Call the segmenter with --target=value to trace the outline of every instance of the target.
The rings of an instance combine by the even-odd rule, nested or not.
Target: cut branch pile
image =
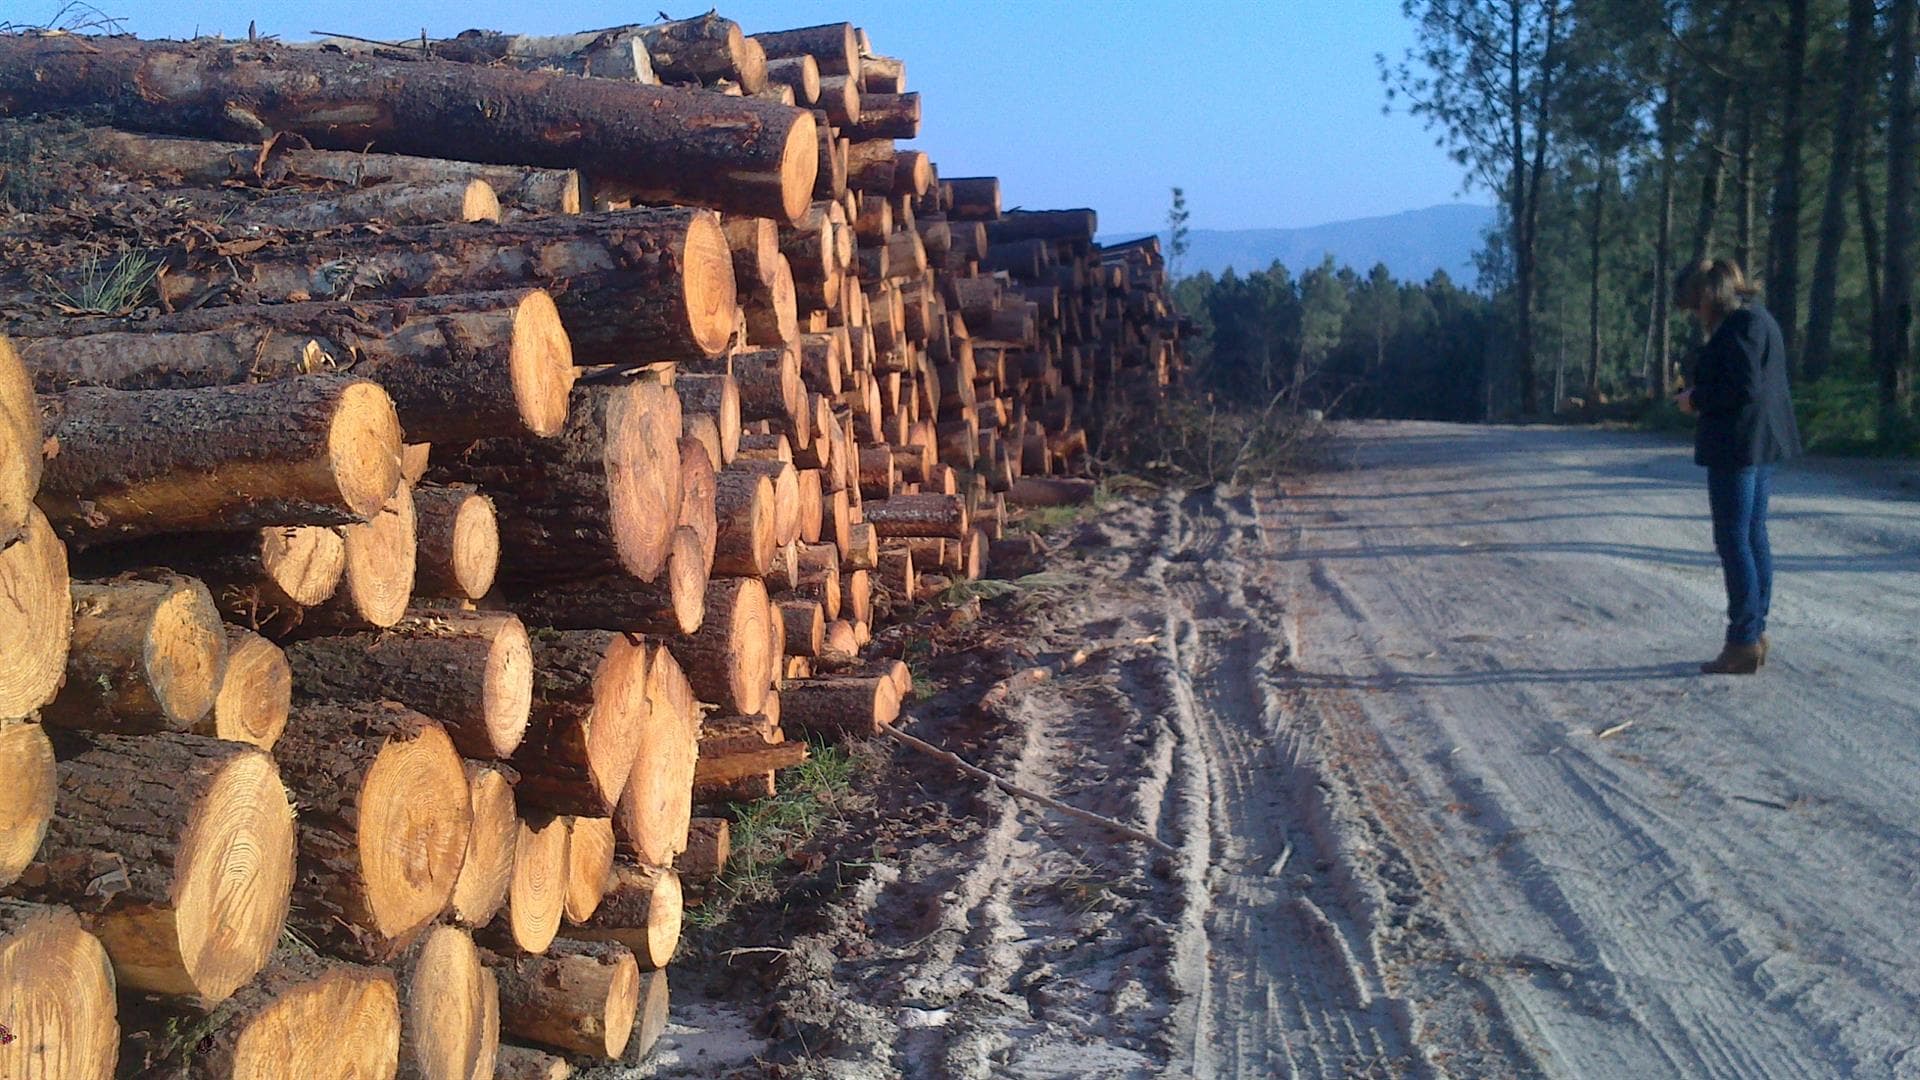
[[[639,1059],[661,1031],[686,880],[711,881],[728,860],[723,803],[766,797],[816,739],[885,733],[912,687],[904,665],[861,655],[879,623],[902,619],[947,581],[980,576],[1023,478],[1086,474],[1089,418],[1120,397],[1160,394],[1179,377],[1179,335],[1154,242],[1099,248],[1091,209],[1002,213],[996,178],[942,179],[916,138],[922,112],[901,60],[876,55],[850,23],[754,35],[714,16],[550,38],[481,32],[385,46],[344,37],[306,45],[0,33],[0,731],[0,977],[23,1001],[0,1048],[0,1075],[100,1077],[158,1066],[195,1076],[564,1076],[565,1059]]]

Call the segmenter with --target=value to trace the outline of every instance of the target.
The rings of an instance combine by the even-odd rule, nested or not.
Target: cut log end
[[[0,718],[24,717],[53,699],[59,689],[67,666],[73,615],[66,548],[42,513],[30,505],[25,509],[24,534],[17,542],[0,549],[0,596],[7,598],[0,606],[0,667]]]
[[[346,567],[347,549],[341,531],[320,525],[263,529],[260,540],[260,565],[272,584],[291,602],[305,606],[316,606],[330,598],[339,586]]]
[[[41,415],[30,376],[13,346],[4,335],[0,335],[0,544],[10,543],[25,529],[41,479],[43,464]]]
[[[451,1080],[493,1076],[499,1036],[498,988],[468,933],[452,927],[438,926],[431,928],[400,965],[400,991],[403,1011],[400,1062],[402,1076]]]
[[[502,1029],[517,1037],[563,1050],[609,1060],[618,1059],[628,1043],[641,999],[640,968],[632,951],[620,943],[569,941],[556,944],[548,955],[503,960],[494,967],[500,983]]]
[[[305,977],[290,974],[279,964],[269,968],[258,988],[266,1000],[227,1022],[238,1030],[223,1030],[212,1036],[218,1053],[208,1064],[231,1076],[275,1080],[302,1080],[313,1077],[371,1077],[392,1075],[401,1042],[401,1016],[393,976],[383,970],[347,964],[313,962]]]
[[[569,831],[567,876],[564,916],[567,921],[578,924],[590,918],[599,905],[608,883],[615,852],[615,831],[611,819],[602,817],[576,817],[567,818]]]
[[[511,937],[519,948],[532,953],[544,952],[558,933],[564,910],[568,869],[570,832],[563,817],[548,816],[535,820],[522,820],[519,825],[508,902],[508,920]]]
[[[270,752],[286,726],[291,702],[292,676],[284,653],[278,646],[245,629],[228,625],[225,629],[227,648],[225,672],[212,708],[213,734],[220,738],[249,743]]]
[[[460,924],[474,928],[485,926],[508,900],[518,828],[515,797],[507,778],[497,769],[470,761],[466,766],[472,817],[466,852],[449,905],[449,915]]]
[[[657,970],[668,966],[679,943],[684,915],[684,896],[679,876],[674,870],[616,862],[602,907],[588,926],[568,930],[570,938],[618,942],[630,949],[642,970]]]
[[[455,887],[466,850],[473,812],[462,762],[445,732],[437,723],[422,726],[412,740],[389,739],[367,770],[358,795],[357,849],[359,870],[374,931],[387,940],[402,941],[441,913]]]
[[[114,1075],[119,1041],[114,978],[106,951],[70,910],[0,900],[0,999],[6,1002],[8,1038],[0,1042],[0,1076],[103,1080]]]
[[[622,566],[640,580],[650,582],[658,576],[670,556],[681,496],[679,450],[682,421],[681,404],[671,388],[656,382],[634,382],[621,387],[606,406],[607,460],[605,467],[613,532]],[[719,257],[728,275],[731,271],[729,254],[721,235]]]
[[[225,664],[226,643],[218,612],[205,585],[195,578],[166,574],[147,579],[129,578],[72,585],[74,644],[69,656],[66,685],[45,711],[44,719],[53,726],[122,732],[202,731],[217,694]]]
[[[788,130],[782,152],[779,172],[783,205],[787,225],[799,225],[804,218],[811,203],[819,166],[819,154],[817,124],[812,112],[800,112]]]
[[[545,291],[535,290],[524,295],[515,308],[508,363],[515,400],[528,432],[543,437],[555,435],[564,427],[568,408],[568,397],[575,375],[572,348],[555,303]]]
[[[41,844],[54,810],[57,782],[53,749],[43,729],[37,723],[5,723],[0,726],[0,887],[13,882],[33,859]]]
[[[490,620],[493,631],[483,677],[483,722],[489,745],[497,757],[507,758],[525,737],[532,700],[533,666],[531,643],[525,627],[518,618],[509,615]]]
[[[493,187],[484,180],[472,179],[466,184],[463,195],[460,219],[464,222],[484,222],[497,223],[501,220],[502,209],[498,196]]]
[[[663,646],[654,652],[648,675],[648,712],[627,782],[616,811],[615,822],[619,838],[645,862],[665,866],[684,847],[691,810],[691,791],[698,748],[693,693],[683,669]]]
[[[391,498],[401,481],[400,468],[401,425],[390,396],[376,383],[360,380],[343,389],[327,435],[328,458],[336,484],[346,506],[361,517],[372,517]]]
[[[709,357],[719,356],[726,348],[734,331],[738,298],[731,248],[718,215],[708,212],[694,214],[687,230],[682,251],[683,292],[692,341]]]

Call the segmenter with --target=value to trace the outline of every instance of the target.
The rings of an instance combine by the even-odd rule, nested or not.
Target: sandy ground
[[[676,971],[674,1025],[649,1063],[619,1076],[1018,1077],[1920,1077],[1920,749],[1920,503],[1887,468],[1812,465],[1781,476],[1774,514],[1778,575],[1772,663],[1755,679],[1702,678],[1693,667],[1717,648],[1723,602],[1698,472],[1677,444],[1633,434],[1384,423],[1343,429],[1338,468],[1274,492],[1188,494],[1111,505],[1067,538],[1055,568],[1072,582],[1012,601],[997,633],[946,656],[944,693],[912,708],[911,729],[1033,788],[1150,831],[1178,850],[1170,856],[1003,795],[901,751],[869,816],[849,823],[831,862],[783,902],[781,921],[733,933],[737,946],[780,949],[749,978],[717,975],[739,958]],[[970,706],[1000,676],[1093,645],[1092,660],[983,716]]]

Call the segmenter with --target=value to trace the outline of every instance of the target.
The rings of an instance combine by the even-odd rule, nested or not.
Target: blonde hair
[[[1746,279],[1739,265],[1731,259],[1700,260],[1682,271],[1674,283],[1674,300],[1679,307],[1686,310],[1697,310],[1707,307],[1715,320],[1723,319],[1758,292]]]

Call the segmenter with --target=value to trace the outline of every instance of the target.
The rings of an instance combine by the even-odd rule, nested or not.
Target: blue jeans
[[[1715,546],[1722,564],[1728,601],[1728,644],[1756,644],[1766,630],[1772,590],[1773,570],[1767,523],[1768,506],[1773,466],[1767,465],[1739,469],[1709,468],[1708,487]]]

